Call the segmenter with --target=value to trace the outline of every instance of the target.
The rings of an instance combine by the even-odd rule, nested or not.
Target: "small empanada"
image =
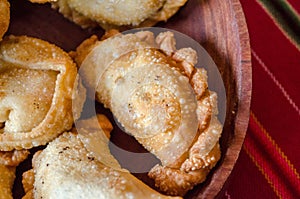
[[[30,198],[31,194],[36,198],[41,198],[45,199],[52,198],[101,198],[105,199],[114,198],[153,198],[157,199],[170,198],[181,198],[165,196],[152,189],[125,170],[120,167],[109,151],[108,144],[109,134],[112,128],[108,120],[102,116],[98,117],[101,127],[99,125],[96,117],[87,120],[81,121],[77,129],[78,132],[84,129],[84,133],[80,134],[68,132],[64,133],[53,141],[49,143],[45,149],[34,156],[33,161],[33,173],[30,169],[24,176],[24,184],[28,193],[26,197]],[[101,142],[99,147],[102,151],[104,157],[117,164],[112,167],[108,166],[97,160],[85,147],[83,140],[87,138],[83,134],[102,134],[98,136],[106,137],[106,141]],[[34,183],[31,177],[34,175]],[[33,183],[33,186],[29,185]]]
[[[77,69],[75,64],[68,54],[58,47],[42,40],[25,36],[8,36],[0,43],[0,151],[9,151],[15,149],[28,149],[37,146],[46,144],[63,132],[71,128],[73,124],[72,101],[74,92],[78,85],[76,78],[77,74]],[[85,96],[81,96],[82,102],[75,102],[79,106],[83,104]],[[79,107],[73,110],[81,110]],[[78,113],[74,114],[78,117]]]
[[[134,0],[136,1],[128,0],[117,1],[105,0],[56,0],[58,1],[50,0],[29,0],[32,2],[40,3],[51,2],[54,9],[57,9],[67,18],[84,28],[99,25],[105,29],[126,29],[136,27],[147,27],[155,25],[158,21],[166,21],[176,13],[188,0]]]

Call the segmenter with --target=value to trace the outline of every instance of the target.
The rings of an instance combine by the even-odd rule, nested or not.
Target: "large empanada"
[[[4,34],[7,30],[9,25],[10,17],[10,5],[8,1],[6,0],[0,0],[0,41],[1,41]]]
[[[33,161],[33,171],[26,172],[24,183],[28,194],[27,198],[32,195],[36,198],[42,198],[46,199],[51,198],[101,198],[105,199],[114,198],[156,198],[172,198],[174,197],[165,196],[152,189],[136,178],[127,171],[121,168],[109,151],[108,144],[109,134],[112,127],[108,120],[104,117],[100,115],[99,119],[101,127],[98,124],[97,117],[82,121],[78,123],[77,131],[85,131],[78,134],[75,132],[72,133],[68,132],[63,134],[49,144],[45,149],[34,156]],[[115,163],[113,167],[108,166],[97,160],[85,147],[83,140],[86,139],[85,134],[98,134],[98,136],[107,138],[99,142],[99,147],[102,151],[102,156]],[[32,180],[32,174],[34,178],[33,186],[28,185]]]
[[[16,149],[28,149],[35,146],[44,145],[66,130],[70,129],[73,123],[72,102],[72,97],[74,90],[78,85],[76,80],[77,72],[76,65],[68,55],[62,50],[54,45],[42,40],[25,36],[9,36],[2,41],[0,47],[0,150],[5,151]],[[76,106],[84,103],[85,96],[81,96],[82,102],[77,102]]]
[[[183,195],[195,185],[203,181],[209,171],[216,163],[220,157],[219,139],[222,131],[222,126],[217,118],[217,94],[208,90],[206,70],[194,67],[197,61],[197,53],[191,48],[176,49],[174,35],[170,32],[160,33],[155,39],[151,32],[138,32],[134,34],[118,35],[103,41],[94,43],[90,46],[85,46],[90,52],[83,58],[78,51],[80,59],[80,73],[88,86],[94,91],[98,100],[111,110],[115,117],[126,132],[134,136],[141,144],[158,158],[162,164],[154,167],[148,175],[155,180],[157,186],[163,191],[172,195]]]
[[[128,0],[117,1],[105,0],[56,0],[58,1],[50,0],[29,0],[32,2],[40,3],[51,2],[54,8],[58,9],[65,17],[85,28],[87,27],[99,25],[105,29],[120,29],[136,27],[146,27],[155,25],[158,21],[166,21],[177,12],[179,8],[185,4],[188,0],[134,0],[136,1]]]

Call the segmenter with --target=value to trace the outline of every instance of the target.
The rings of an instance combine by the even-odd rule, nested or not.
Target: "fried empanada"
[[[73,124],[72,102],[74,90],[78,85],[76,78],[77,74],[77,69],[75,64],[68,54],[58,47],[42,40],[25,36],[9,36],[2,41],[0,47],[0,150],[5,151],[9,151],[15,149],[28,149],[37,146],[46,144],[63,132],[71,128]],[[85,96],[81,96],[82,102],[77,102],[76,106],[84,103]],[[74,113],[77,118],[79,114]],[[81,111],[77,108],[76,110]]]
[[[78,131],[85,129],[84,133],[68,132],[63,134],[50,143],[44,150],[34,155],[33,162],[34,183],[32,188],[32,170],[24,175],[24,181],[26,189],[28,192],[27,198],[31,194],[36,198],[104,198],[106,199],[113,198],[173,198],[174,197],[165,196],[152,189],[136,178],[127,171],[121,168],[117,163],[114,167],[110,167],[97,160],[85,147],[82,141],[86,138],[83,133],[100,134],[108,140],[101,142],[99,148],[102,149],[103,157],[109,159],[113,162],[117,162],[110,153],[108,146],[109,132],[111,129],[111,124],[103,116],[99,118],[101,127],[97,128],[98,122],[96,118],[89,120],[82,121],[77,130]],[[102,129],[98,128],[105,127]]]
[[[119,35],[103,41],[96,45],[80,66],[80,73],[85,81],[91,87],[96,86],[96,97],[106,107],[110,108],[115,116],[128,132],[133,135],[151,152],[157,156],[162,161],[164,165],[171,165],[188,150],[197,132],[198,122],[196,110],[197,102],[192,88],[187,77],[181,75],[179,71],[174,68],[170,67],[174,63],[168,60],[166,56],[161,52],[154,48],[154,36],[150,33],[146,42],[141,39],[141,33],[137,34]],[[114,45],[119,47],[115,50]]]
[[[105,29],[126,29],[136,27],[147,27],[155,25],[158,21],[166,21],[176,13],[188,0],[137,0],[133,1],[129,0],[116,1],[104,0],[101,1],[97,0],[56,0],[58,1],[50,0],[29,0],[32,2],[40,3],[51,2],[53,8],[57,9],[61,13],[67,18],[84,28],[99,25]]]
[[[217,95],[208,89],[206,69],[194,67],[197,61],[197,53],[191,48],[176,49],[176,43],[173,33],[169,32],[160,33],[155,39],[151,32],[138,32],[134,34],[118,35],[85,47],[90,53],[82,53],[78,52],[77,56],[80,57],[80,73],[86,83],[96,94],[96,99],[110,109],[122,127],[149,151],[161,161],[162,165],[155,166],[148,175],[155,180],[156,184],[162,191],[172,195],[182,195],[204,180],[207,174],[220,158],[220,150],[218,142],[222,131],[222,126],[217,118]]]
[[[0,41],[1,41],[3,36],[7,30],[9,25],[10,17],[10,5],[8,1],[6,0],[0,0]]]

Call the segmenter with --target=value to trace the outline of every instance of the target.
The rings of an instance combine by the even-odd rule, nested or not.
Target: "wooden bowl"
[[[189,0],[187,4],[174,16],[168,22],[156,24],[158,26],[173,29],[183,33],[191,37],[200,43],[212,57],[219,69],[225,85],[227,98],[227,104],[226,117],[221,142],[222,157],[218,164],[212,171],[205,182],[197,186],[186,195],[185,198],[213,198],[222,196],[222,189],[234,166],[240,152],[246,132],[248,124],[252,82],[252,78],[249,39],[247,28],[243,12],[240,4],[238,0],[231,0],[227,1],[219,0]],[[14,0],[10,2],[11,4],[11,23],[8,31],[6,35],[12,34],[17,35],[27,35],[43,39],[55,44],[67,51],[74,50],[81,42],[92,34],[103,35],[103,31],[101,28],[93,29],[83,29],[64,18],[47,4],[43,5],[33,4],[25,0]],[[22,172],[30,168],[30,159],[20,165],[17,169],[17,178],[14,187],[14,198],[21,198],[23,194],[21,179]],[[138,176],[143,180],[143,177]]]

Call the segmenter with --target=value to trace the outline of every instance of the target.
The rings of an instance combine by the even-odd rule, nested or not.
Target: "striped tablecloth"
[[[249,126],[242,151],[225,190],[224,198],[232,199],[251,198],[300,198],[300,180],[299,176],[300,166],[300,0],[241,0],[242,5],[248,26],[250,38],[252,60],[253,76],[253,87],[250,120]]]

